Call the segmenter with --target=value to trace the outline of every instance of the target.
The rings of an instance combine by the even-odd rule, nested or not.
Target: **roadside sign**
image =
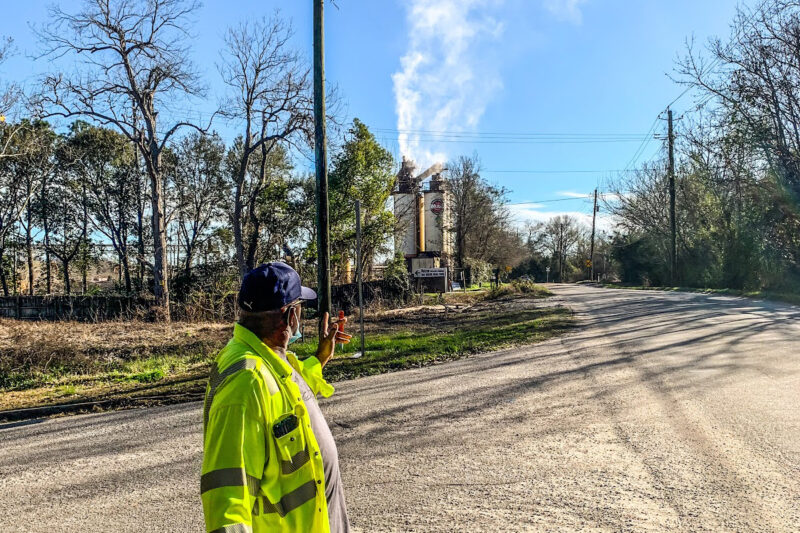
[[[414,272],[414,278],[430,278],[445,277],[447,272],[447,268],[422,268],[424,269],[419,269]]]
[[[590,268],[592,265],[592,261],[587,259],[585,262],[585,266],[588,268]]]
[[[444,201],[440,198],[436,198],[431,202],[430,207],[433,214],[437,215],[441,214],[444,210]]]
[[[546,268],[546,272],[548,272],[549,273],[551,269],[551,267],[547,266]]]

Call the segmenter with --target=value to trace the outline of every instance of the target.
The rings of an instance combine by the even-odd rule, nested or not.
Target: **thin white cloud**
[[[401,155],[417,160],[421,166],[447,160],[447,148],[432,142],[432,136],[419,131],[474,131],[493,95],[502,87],[496,58],[492,58],[491,44],[497,42],[503,31],[503,25],[492,16],[504,0],[410,0],[407,4],[408,48],[401,60],[401,70],[392,75],[394,88]]]
[[[530,204],[518,204],[509,206],[512,215],[518,224],[524,224],[528,222],[546,222],[555,216],[567,215],[576,219],[586,226],[590,228],[592,223],[592,216],[588,213],[577,211],[545,211],[541,209],[541,206],[529,207]],[[597,231],[611,233],[616,226],[616,221],[615,217],[602,211],[597,215],[596,224]]]
[[[509,206],[513,210],[514,208],[519,209],[542,209],[546,207],[544,204],[538,203],[520,203]]]
[[[562,191],[557,193],[558,195],[571,198],[588,198],[591,196],[585,193],[570,191]]]
[[[586,3],[589,0],[544,0],[544,5],[547,10],[554,15],[557,19],[577,25],[582,24],[583,17],[581,9],[581,5]]]

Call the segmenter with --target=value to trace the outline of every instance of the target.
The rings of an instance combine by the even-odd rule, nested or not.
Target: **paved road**
[[[343,383],[323,406],[338,442],[352,523],[358,531],[570,531],[581,529],[616,531],[800,531],[800,308],[733,298],[693,294],[608,290],[556,285],[557,296],[575,310],[582,327],[577,333],[529,348],[504,351],[437,366]],[[196,404],[58,419],[0,430],[0,530],[5,531],[194,531],[202,529],[197,484],[200,461],[200,405]]]

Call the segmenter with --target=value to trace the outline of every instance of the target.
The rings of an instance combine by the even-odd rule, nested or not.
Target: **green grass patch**
[[[11,390],[31,388],[37,385],[41,380],[31,373],[13,372],[0,372],[0,391],[5,390]]]
[[[535,298],[544,298],[554,295],[547,288],[529,281],[516,280],[510,283],[503,284],[490,290],[487,295],[487,299],[491,299],[506,298],[511,296],[522,295]]]
[[[153,383],[162,380],[166,376],[166,372],[162,369],[156,369],[148,371],[142,372],[125,377],[127,381],[135,381],[141,383]]]
[[[359,349],[358,335],[354,336],[353,341],[338,352],[334,360],[327,365],[325,371],[328,378],[334,381],[433,364],[469,355],[513,346],[538,342],[563,333],[573,326],[571,310],[561,307],[552,307],[514,312],[496,316],[492,319],[486,317],[477,324],[468,320],[464,321],[463,327],[445,327],[443,332],[434,330],[395,332],[368,336],[365,341],[365,355],[359,358],[351,358]],[[316,354],[316,341],[298,345],[296,352],[301,359]]]

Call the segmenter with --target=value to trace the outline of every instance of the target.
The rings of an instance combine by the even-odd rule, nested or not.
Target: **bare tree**
[[[6,116],[11,110],[17,102],[19,98],[19,89],[15,84],[3,83],[0,87],[0,115],[2,123],[6,120]],[[0,37],[0,66],[4,63],[12,53],[13,41],[11,38],[4,38]]]
[[[228,31],[225,40],[226,46],[219,69],[223,80],[231,89],[231,96],[224,110],[225,115],[243,121],[244,131],[237,148],[233,182],[234,191],[232,220],[237,267],[242,275],[252,268],[259,238],[256,211],[257,200],[267,184],[269,153],[281,143],[292,146],[309,145],[313,138],[313,103],[308,66],[304,64],[297,52],[289,48],[288,42],[292,34],[291,28],[276,14],[273,18],[244,23]],[[252,169],[251,160],[257,152],[260,156],[258,168]]]
[[[552,258],[558,261],[559,282],[563,282],[565,269],[568,259],[569,254],[579,242],[584,232],[584,229],[578,220],[567,215],[562,215],[551,218],[543,228],[545,244],[550,252]]]
[[[493,249],[498,243],[499,235],[510,223],[510,215],[504,204],[506,191],[502,188],[493,186],[480,176],[480,163],[476,155],[469,157],[463,156],[449,163],[447,172],[450,189],[452,193],[455,240],[455,254],[456,264],[463,269],[467,258],[489,261],[501,259]]]
[[[0,82],[0,133],[0,159],[11,156],[9,152],[13,139],[24,126],[21,122],[14,125],[7,124],[8,117],[19,101],[21,97],[21,92],[18,86],[14,83]],[[9,58],[13,51],[13,40],[10,38],[4,38],[0,37],[0,66]]]
[[[707,49],[713,59],[709,61],[689,47],[687,56],[677,68],[682,82],[697,87],[705,96],[704,101],[715,100],[727,114],[734,116],[749,128],[755,146],[763,150],[763,155],[796,197],[800,196],[800,82],[800,38],[800,3],[796,0],[762,0],[754,8],[740,7],[732,25],[732,35],[727,44],[719,39],[712,40]]]
[[[190,14],[200,6],[195,0],[84,0],[82,9],[75,13],[67,13],[57,6],[50,8],[51,24],[41,32],[49,57],[74,56],[79,67],[73,75],[58,74],[45,78],[40,102],[49,115],[66,117],[85,116],[102,125],[110,125],[116,128],[134,144],[143,158],[150,183],[154,253],[153,269],[155,298],[162,309],[164,318],[169,319],[169,292],[166,273],[167,264],[166,235],[163,205],[163,180],[162,153],[168,141],[183,126],[205,131],[190,121],[175,121],[165,128],[159,120],[159,111],[168,107],[167,101],[192,96],[201,96],[203,92],[189,58],[185,42]]]

